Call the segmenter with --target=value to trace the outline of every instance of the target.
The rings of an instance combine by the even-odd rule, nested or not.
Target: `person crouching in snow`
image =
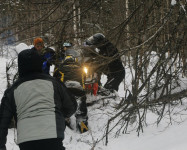
[[[6,136],[7,138],[9,124],[13,116],[14,116],[16,122],[17,132],[17,142],[21,150],[66,150],[63,146],[62,141],[64,138],[65,122],[64,118],[67,118],[74,114],[77,108],[77,103],[75,99],[69,92],[65,86],[54,78],[42,72],[42,60],[40,55],[35,51],[31,49],[27,49],[19,53],[18,58],[18,67],[19,77],[17,81],[9,88],[5,91],[1,102],[0,109],[0,150],[6,150],[5,143],[6,145]]]
[[[48,47],[46,47],[44,46],[44,42],[42,38],[35,38],[33,43],[34,45],[34,47],[32,49],[37,51],[42,57],[43,60],[42,71],[47,74],[50,74],[50,67],[55,60],[55,51],[52,49]]]

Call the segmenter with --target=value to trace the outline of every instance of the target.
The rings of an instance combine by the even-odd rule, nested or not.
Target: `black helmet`
[[[86,42],[86,45],[95,45],[102,44],[105,40],[106,39],[104,35],[101,33],[97,33],[87,39],[85,42]]]

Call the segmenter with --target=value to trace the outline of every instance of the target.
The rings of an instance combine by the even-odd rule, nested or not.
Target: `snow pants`
[[[87,116],[87,111],[86,96],[86,92],[84,90],[75,88],[68,88],[69,91],[75,96],[77,100],[78,106],[77,110],[75,114],[76,120],[85,121],[87,121],[88,117]]]

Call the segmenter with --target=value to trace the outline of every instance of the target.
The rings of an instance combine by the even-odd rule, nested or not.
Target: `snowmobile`
[[[84,57],[79,50],[72,49],[68,49],[65,53],[65,58],[58,66],[55,70],[55,71],[54,75],[57,71],[59,71],[61,75],[61,79],[59,79],[63,82],[68,80],[72,81],[76,81],[79,82],[86,93],[90,93],[96,96],[97,95],[98,87],[98,76],[96,72],[96,67],[92,64],[94,64],[93,61],[89,60],[92,58]]]
[[[82,52],[82,49],[74,49],[70,48],[65,51],[65,56],[64,60],[63,60],[57,64],[56,65],[55,69],[54,74],[53,76],[57,78],[66,85],[70,92],[74,94],[77,99],[78,105],[78,109],[76,113],[75,112],[76,122],[77,126],[80,132],[82,133],[88,130],[87,106],[90,106],[97,102],[98,93],[104,97],[99,97],[99,100],[103,100],[105,96],[107,98],[115,98],[117,94],[111,94],[111,91],[108,90],[100,86],[100,88],[98,83],[100,80],[98,73],[98,68],[97,64],[98,64],[97,60],[93,57],[89,57],[89,55],[84,55],[86,54]]]

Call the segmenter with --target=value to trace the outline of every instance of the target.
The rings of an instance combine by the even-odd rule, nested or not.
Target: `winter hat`
[[[18,54],[18,68],[19,76],[22,77],[31,73],[36,72],[42,72],[42,64],[43,64],[41,55],[36,51],[31,49],[27,49],[22,51]]]
[[[35,46],[40,43],[43,45],[44,45],[44,42],[42,38],[35,38],[34,41],[34,46]]]

